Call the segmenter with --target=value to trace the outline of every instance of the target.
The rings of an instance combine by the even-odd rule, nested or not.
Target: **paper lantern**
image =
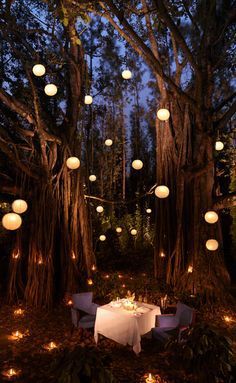
[[[100,235],[99,240],[103,242],[104,241],[106,240],[106,236],[104,235]]]
[[[147,208],[146,211],[148,214],[151,214],[152,210],[153,209]]]
[[[113,142],[111,139],[106,139],[105,141],[105,145],[109,147],[110,146],[112,146]]]
[[[208,211],[206,212],[204,217],[206,222],[210,224],[213,224],[217,222],[218,220],[218,214],[214,211]]]
[[[218,140],[215,142],[215,150],[219,151],[223,149],[224,147],[224,145],[222,141]]]
[[[96,207],[96,210],[98,213],[102,213],[104,210],[104,208],[100,205]]]
[[[92,182],[96,181],[96,175],[93,175],[93,174],[89,176],[89,180]]]
[[[159,185],[161,186],[157,186],[155,189],[155,195],[159,198],[167,198],[169,194],[169,189],[168,187],[164,185]]]
[[[52,96],[56,95],[57,91],[57,86],[54,84],[47,84],[44,89],[44,92],[47,94],[45,95]]]
[[[217,240],[213,239],[210,239],[206,241],[206,248],[210,251],[214,251],[218,249],[219,244]]]
[[[73,170],[79,168],[80,166],[80,160],[76,157],[69,157],[66,162],[66,164],[68,168]]]
[[[159,120],[163,121],[167,121],[169,119],[170,115],[170,113],[168,109],[159,109],[157,112],[157,116]]]
[[[143,162],[141,160],[137,159],[132,162],[132,166],[135,170],[139,170],[142,169],[143,165]]]
[[[16,230],[20,227],[22,223],[22,219],[21,219],[20,215],[19,215],[15,213],[8,213],[4,215],[2,219],[2,223],[3,227],[7,229],[8,230]]]
[[[26,201],[21,199],[18,199],[14,201],[13,200],[12,207],[13,212],[20,214],[24,213],[27,210],[28,206]]]
[[[33,66],[32,70],[34,75],[38,77],[43,76],[45,74],[46,70],[44,66],[45,65],[39,64],[37,64]]]
[[[122,228],[121,227],[117,227],[116,230],[117,233],[121,233],[122,232]]]
[[[129,70],[124,70],[123,69],[122,74],[123,79],[127,79],[125,80],[131,79],[132,75],[132,72]]]
[[[162,251],[160,254],[161,259],[162,258],[166,258],[164,257],[166,256],[164,252]]]
[[[84,99],[84,102],[87,106],[88,105],[92,104],[93,100],[93,97],[90,95],[86,95]]]
[[[130,232],[132,236],[133,234],[133,236],[137,235],[137,230],[136,229],[132,229]]]

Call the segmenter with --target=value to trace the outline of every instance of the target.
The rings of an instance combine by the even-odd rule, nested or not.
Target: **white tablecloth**
[[[98,340],[98,335],[101,334],[121,344],[133,346],[133,350],[137,355],[141,350],[141,335],[143,335],[150,331],[155,326],[156,316],[161,314],[160,308],[157,306],[144,303],[138,303],[139,309],[136,311],[147,311],[142,313],[140,312],[127,311],[122,307],[113,307],[109,304],[101,306],[97,309],[94,333],[94,337],[97,344]]]

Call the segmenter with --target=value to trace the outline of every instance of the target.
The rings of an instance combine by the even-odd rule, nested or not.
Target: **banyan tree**
[[[28,202],[29,207],[23,218],[23,224],[16,236],[12,235],[12,258],[10,262],[8,296],[10,301],[24,297],[28,304],[50,306],[55,295],[60,296],[63,292],[76,290],[81,280],[81,275],[88,275],[94,260],[88,216],[84,194],[82,177],[83,169],[71,170],[66,165],[66,160],[72,156],[81,158],[83,129],[81,125],[85,92],[85,80],[87,70],[84,59],[84,51],[75,25],[77,20],[63,5],[54,12],[41,1],[7,1],[1,8],[0,16],[1,52],[0,126],[1,176],[1,192],[11,194],[11,200],[19,196]],[[43,64],[46,69],[46,74],[39,78],[31,71],[35,64]],[[45,86],[50,83],[56,84],[58,92],[56,96],[47,96],[44,91]],[[61,23],[66,14],[67,22]]]
[[[74,13],[88,10],[107,20],[117,32],[144,61],[151,71],[155,79],[158,92],[156,107],[170,110],[170,119],[164,122],[156,118],[156,177],[157,185],[168,185],[171,194],[167,200],[157,200],[156,207],[157,224],[156,229],[155,276],[165,275],[166,282],[176,288],[188,288],[194,293],[203,293],[207,298],[217,296],[224,292],[229,280],[222,256],[222,242],[220,224],[210,225],[204,221],[204,213],[210,209],[220,209],[235,205],[234,193],[218,202],[215,142],[225,128],[236,111],[235,95],[232,89],[231,82],[233,75],[232,69],[233,41],[235,10],[233,1],[199,1],[193,2],[183,1],[145,0],[125,2],[107,0],[94,2],[86,1],[68,1],[74,8]],[[206,241],[210,238],[216,238],[221,245],[217,252],[211,252],[206,249]],[[164,252],[167,257],[159,257]]]

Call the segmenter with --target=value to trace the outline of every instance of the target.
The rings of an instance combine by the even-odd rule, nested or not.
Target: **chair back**
[[[85,311],[92,305],[93,293],[94,292],[83,292],[85,293],[81,293],[73,294],[72,297],[73,307],[80,310]]]
[[[195,311],[194,309],[180,302],[177,303],[177,309],[176,314],[177,318],[178,316],[179,326],[189,326],[193,323],[195,315],[194,316]]]

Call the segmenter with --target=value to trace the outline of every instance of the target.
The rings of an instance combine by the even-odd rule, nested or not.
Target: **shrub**
[[[166,347],[171,350],[174,351],[180,365],[184,368],[186,372],[191,373],[198,383],[210,383],[231,382],[232,368],[232,352],[230,339],[218,333],[218,331],[206,324],[199,324],[184,332],[182,342],[178,343],[177,339],[169,341]]]
[[[114,383],[117,381],[107,367],[107,360],[101,357],[98,351],[93,348],[85,348],[78,346],[72,351],[64,350],[58,361],[54,362],[54,368],[56,371],[57,379],[57,383]]]

